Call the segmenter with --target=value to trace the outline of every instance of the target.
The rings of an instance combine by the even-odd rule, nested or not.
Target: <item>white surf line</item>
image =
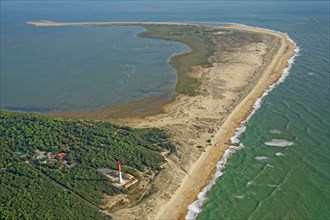
[[[231,138],[231,143],[238,144],[240,145],[236,146],[230,146],[224,153],[221,159],[216,166],[216,171],[212,179],[209,183],[198,195],[198,199],[189,205],[187,214],[185,218],[187,220],[195,220],[200,212],[202,211],[202,207],[207,199],[206,193],[211,190],[212,186],[215,184],[217,179],[223,175],[223,171],[227,162],[228,158],[237,151],[243,147],[243,144],[239,143],[239,139],[240,135],[244,132],[246,128],[246,124],[249,120],[256,112],[261,106],[262,99],[269,94],[269,92],[273,90],[277,85],[285,81],[285,78],[288,76],[296,57],[299,55],[300,48],[297,45],[288,35],[289,34],[284,33],[288,41],[290,41],[295,47],[294,54],[288,61],[288,65],[283,71],[281,76],[278,81],[270,85],[262,95],[262,96],[255,101],[252,111],[248,117],[240,123],[240,127],[236,128],[235,134]],[[261,28],[256,28],[258,29],[265,30],[273,32],[279,32],[273,30]],[[241,26],[246,26],[245,24]]]

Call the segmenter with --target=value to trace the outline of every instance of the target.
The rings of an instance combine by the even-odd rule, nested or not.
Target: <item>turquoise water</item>
[[[55,2],[15,2],[10,3],[1,1],[1,22],[7,23],[8,32],[20,39],[20,33],[14,34],[15,30],[12,26],[18,24],[27,28],[23,23],[26,17],[36,20],[77,21],[176,21],[199,22],[234,22],[286,32],[300,48],[300,52],[291,69],[289,76],[263,99],[261,107],[246,124],[246,129],[239,138],[244,147],[229,157],[222,175],[205,197],[201,197],[201,201],[205,201],[197,218],[199,219],[330,219],[330,194],[329,95],[329,1],[120,1],[98,2],[77,1]],[[142,29],[136,28],[120,28],[116,29],[97,29],[126,40],[127,46],[136,45],[129,40],[135,41],[134,35]],[[168,47],[173,48],[168,52],[162,52],[167,46],[157,47],[150,59],[159,54],[163,54],[159,60],[159,66],[166,66],[165,62],[170,54],[184,49],[181,44],[174,44],[170,42]],[[168,65],[163,78],[168,79],[168,74],[174,76],[170,82],[163,81],[163,87],[171,88],[176,79],[173,70]],[[42,32],[46,43],[49,39],[48,32],[56,29],[35,29],[37,33],[30,33],[34,38]],[[3,58],[1,56],[1,103],[3,108],[3,87],[4,83]],[[143,50],[130,61],[136,65],[141,65],[142,59],[133,60],[146,55]],[[69,33],[61,29],[63,42],[70,38]],[[16,77],[16,82],[23,86],[25,78]],[[3,35],[7,30],[1,25],[1,44],[3,44]],[[80,41],[81,34],[71,38],[73,42]],[[92,54],[94,50],[87,45],[85,49]],[[161,77],[157,77],[151,79],[153,84]],[[121,61],[123,69],[126,64],[125,59]],[[113,65],[119,61],[114,62],[110,59],[107,61]],[[10,87],[17,94],[17,87]],[[4,13],[14,10],[16,14]],[[105,60],[109,51],[104,51]],[[166,42],[154,40],[156,44]],[[145,48],[145,41],[140,45]],[[101,106],[105,103],[100,102],[97,106]],[[29,103],[25,105],[36,106]],[[200,211],[197,206],[196,213]],[[155,70],[159,70],[156,64]],[[7,16],[7,20],[2,19]]]

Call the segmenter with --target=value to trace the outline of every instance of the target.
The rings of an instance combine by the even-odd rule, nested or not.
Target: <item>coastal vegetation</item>
[[[175,41],[183,43],[187,45],[190,49],[190,51],[185,53],[179,54],[172,57],[171,58],[169,63],[176,69],[178,76],[178,80],[176,86],[176,92],[192,96],[196,94],[196,89],[200,86],[200,82],[198,78],[194,76],[192,67],[196,66],[209,67],[210,63],[208,62],[208,58],[213,54],[214,50],[214,46],[209,36],[206,31],[202,26],[188,25],[144,25],[147,31],[139,34],[140,37],[145,37],[161,39]]]
[[[113,195],[120,193],[129,193],[129,191],[116,188],[111,183],[104,175],[96,169],[106,167],[112,169],[116,169],[116,161],[120,161],[123,165],[123,171],[136,172],[142,173],[147,171],[158,172],[165,160],[161,153],[164,149],[175,153],[175,147],[170,141],[168,136],[161,129],[136,129],[107,122],[101,122],[78,120],[62,120],[36,114],[0,111],[0,172],[1,176],[0,183],[0,215],[1,219],[97,219],[105,217],[99,210],[102,203],[101,199],[104,194]],[[55,159],[45,159],[43,154]]]

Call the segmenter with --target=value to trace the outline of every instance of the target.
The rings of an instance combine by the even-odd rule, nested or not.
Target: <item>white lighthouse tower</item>
[[[121,184],[122,183],[122,179],[121,166],[120,162],[118,160],[117,164],[118,168],[118,173],[119,177],[118,175],[119,179],[119,183]]]

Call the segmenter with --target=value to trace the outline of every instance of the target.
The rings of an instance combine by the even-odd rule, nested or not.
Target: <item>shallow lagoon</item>
[[[27,34],[21,38],[21,34],[16,30],[31,29],[24,22],[28,20],[80,21],[173,21],[234,22],[286,32],[297,43],[301,50],[286,81],[273,90],[264,100],[261,107],[247,124],[247,128],[240,138],[245,147],[229,159],[223,175],[207,195],[208,199],[198,219],[258,219],[262,218],[283,219],[329,219],[329,160],[329,22],[329,1],[207,1],[117,1],[112,1],[95,4],[88,1],[82,2],[17,2],[1,1],[1,44],[5,43],[6,33],[12,33],[8,39],[41,41],[43,36],[48,39],[48,29],[33,29],[38,31],[41,39],[35,39],[35,32],[23,31]],[[288,141],[294,144],[282,148],[265,145],[275,139]],[[1,106],[3,108],[5,82],[3,69],[5,65],[1,65]],[[178,45],[162,57],[162,64],[166,66],[166,61],[171,53],[182,49]],[[172,75],[173,90],[175,82],[175,71],[168,66],[166,74]],[[19,99],[18,87],[6,86]],[[133,37],[140,30],[136,27],[131,34],[124,35]],[[126,67],[127,62],[122,62],[121,67],[124,71]],[[25,106],[37,107],[28,102]],[[157,47],[158,52],[166,48]],[[5,48],[1,45],[1,54]],[[78,38],[71,38],[74,43]],[[145,48],[145,41],[140,46]],[[108,28],[101,31],[112,31]],[[266,157],[270,159],[259,160]],[[73,27],[68,27],[71,32]],[[62,33],[67,29],[61,29]]]
[[[1,108],[7,109],[29,111],[70,110],[85,110],[117,104],[152,96],[165,95],[163,94],[174,95],[174,89],[176,81],[176,71],[168,64],[168,60],[174,53],[178,53],[188,50],[187,46],[180,43],[154,39],[141,38],[136,35],[141,32],[145,31],[144,27],[36,27],[24,23],[27,20],[13,21],[7,18],[2,28],[1,45]]]

